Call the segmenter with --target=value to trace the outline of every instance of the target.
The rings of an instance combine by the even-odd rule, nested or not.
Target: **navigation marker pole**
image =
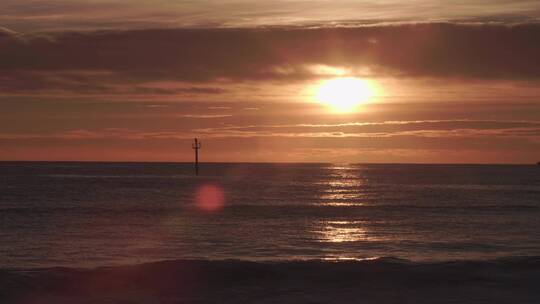
[[[192,147],[195,151],[195,172],[198,177],[199,171],[199,160],[198,162],[199,156],[199,149],[201,149],[201,143],[196,137],[192,146]]]

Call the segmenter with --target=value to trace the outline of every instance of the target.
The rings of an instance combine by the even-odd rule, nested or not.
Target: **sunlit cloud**
[[[205,119],[218,118],[230,117],[234,115],[228,114],[179,114],[176,116],[186,118],[201,118]]]
[[[487,120],[483,121],[463,120],[428,120],[426,121],[393,121],[370,123],[359,122],[330,125],[331,124],[312,125],[308,124],[290,125],[235,126],[216,128],[198,129],[197,132],[211,136],[261,136],[322,137],[342,137],[346,136],[355,137],[382,137],[406,135],[425,136],[429,137],[480,136],[502,135],[513,136],[537,136],[540,128],[540,121],[493,121]]]
[[[344,76],[349,74],[351,72],[347,70],[349,69],[344,68],[336,67],[325,65],[309,65],[311,66],[307,66],[307,68],[312,74],[322,76]]]
[[[31,139],[43,138],[76,139],[115,138],[132,140],[157,139],[191,139],[195,133],[208,138],[245,137],[289,137],[293,138],[312,137],[318,137],[322,138],[333,137],[339,138],[344,137],[385,137],[404,136],[449,138],[450,137],[536,137],[540,136],[540,121],[491,121],[449,120],[447,121],[393,121],[377,123],[353,123],[330,125],[307,125],[303,124],[293,125],[233,126],[218,128],[195,129],[190,131],[182,130],[151,132],[113,128],[95,131],[87,130],[75,130],[53,134],[0,134],[0,139]],[[231,115],[205,115],[181,114],[180,117],[199,118],[214,118],[227,117]]]
[[[243,0],[221,1],[217,0],[201,1],[159,1],[136,0],[131,1],[113,0],[85,1],[77,0],[5,0],[0,3],[0,24],[9,28],[26,31],[37,30],[125,28],[202,27],[239,27],[309,25],[343,26],[363,24],[460,20],[471,22],[515,22],[538,19],[540,15],[540,6],[537,1],[523,0],[493,0],[488,3],[483,0],[473,0],[457,3],[446,1],[417,0],[413,1],[384,0],[378,1],[356,0],[338,0],[334,1],[316,0],[312,1],[294,0],[272,0],[263,2],[254,0]]]

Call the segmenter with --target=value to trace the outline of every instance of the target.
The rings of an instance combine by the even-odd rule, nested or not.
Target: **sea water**
[[[0,162],[0,268],[23,268],[60,266],[83,267],[130,264],[176,259],[269,261],[366,259],[388,257],[424,262],[456,260],[481,260],[521,256],[540,256],[540,167],[523,165],[438,165],[356,164],[237,164],[209,163],[201,164],[200,175],[195,177],[193,164],[165,163],[94,163]]]

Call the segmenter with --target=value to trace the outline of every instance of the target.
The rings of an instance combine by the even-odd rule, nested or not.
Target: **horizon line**
[[[474,163],[440,162],[313,162],[305,161],[297,162],[275,161],[247,162],[231,161],[227,162],[221,161],[209,161],[205,162],[199,162],[200,166],[202,164],[340,164],[363,165],[521,165],[525,166],[530,165],[538,165],[540,162],[524,163]],[[110,163],[143,164],[195,164],[191,161],[132,161],[122,160],[118,161],[112,160],[0,160],[0,164],[5,163],[90,163]]]

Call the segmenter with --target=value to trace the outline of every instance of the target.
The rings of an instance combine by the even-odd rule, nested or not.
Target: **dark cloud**
[[[79,32],[65,32],[39,36],[33,35],[20,39],[8,34],[0,34],[0,77],[14,80],[3,84],[2,90],[9,91],[11,85],[17,88],[37,89],[37,86],[46,84],[55,73],[71,73],[68,80],[78,77],[77,72],[105,71],[110,73],[106,81],[118,83],[142,83],[146,81],[167,80],[197,82],[221,79],[238,80],[291,80],[317,77],[306,66],[319,64],[360,69],[374,76],[397,75],[412,77],[444,77],[494,79],[536,79],[540,77],[540,65],[537,58],[540,53],[540,24],[528,24],[511,26],[493,25],[417,24],[347,28],[324,28],[312,29],[290,28],[255,29],[197,29]],[[85,82],[98,82],[104,75],[86,75]]]
[[[223,88],[203,86],[165,87],[148,86],[138,83],[125,83],[120,79],[116,79],[112,73],[76,71],[66,73],[58,72],[49,72],[17,71],[12,73],[0,74],[0,92],[7,94],[20,94],[33,93],[37,91],[48,94],[64,94],[66,93],[84,95],[175,95],[182,94],[187,95],[210,94],[222,94],[227,91]]]

